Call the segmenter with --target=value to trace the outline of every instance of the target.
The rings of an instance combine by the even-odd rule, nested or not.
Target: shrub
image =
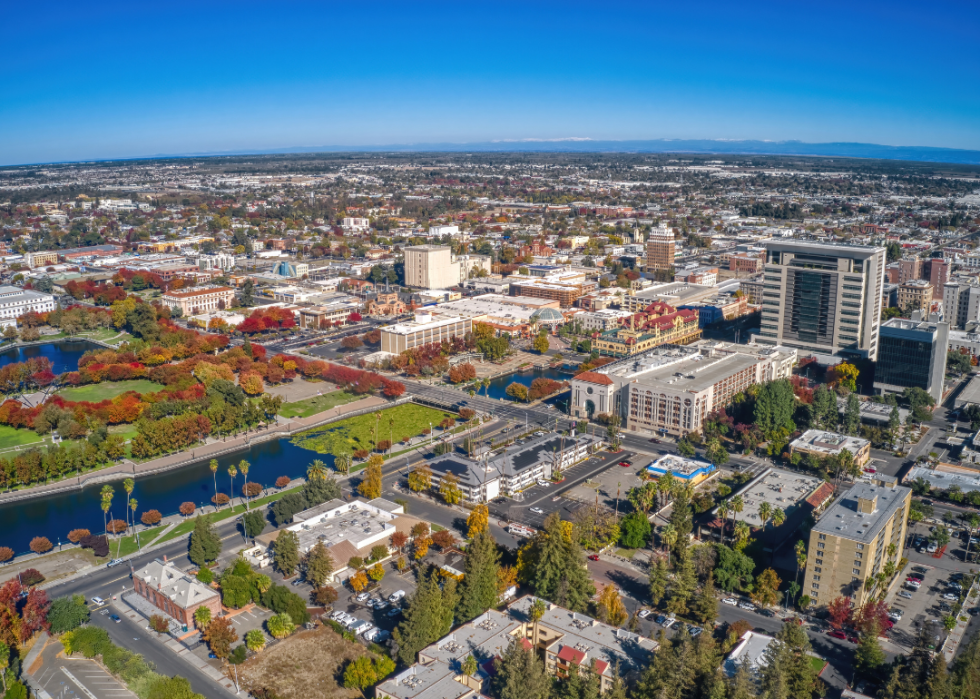
[[[385,452],[392,447],[391,441],[387,440],[381,440],[377,443],[375,451],[379,452]]]
[[[467,408],[463,408],[459,410],[460,417],[464,420],[468,420],[474,417],[475,413],[474,409]]]
[[[162,514],[157,510],[153,509],[145,512],[141,515],[141,520],[145,525],[150,526],[157,525],[162,519]]]
[[[276,488],[283,488],[289,485],[291,479],[287,476],[281,476],[276,479],[275,484]]]
[[[92,626],[83,626],[64,635],[61,640],[65,648],[66,655],[71,655],[77,652],[83,656],[90,659],[105,653],[112,645],[107,632],[103,629]]]
[[[118,534],[124,532],[128,528],[128,524],[124,520],[114,519],[108,522],[107,527],[107,531],[114,534]]]
[[[213,572],[207,567],[203,567],[198,570],[196,576],[197,580],[205,584],[210,585],[214,578]]]
[[[32,568],[29,568],[21,572],[20,576],[20,580],[23,586],[31,587],[39,584],[45,580],[45,576],[37,570]]]
[[[32,551],[38,554],[42,554],[51,550],[54,547],[48,538],[39,536],[32,539],[29,546]]]
[[[248,482],[242,486],[242,492],[243,496],[250,498],[256,497],[261,493],[263,489],[260,483],[252,482]]]
[[[274,638],[279,639],[285,638],[295,630],[295,625],[291,617],[288,613],[281,613],[273,616],[267,621],[267,625],[269,632]]]
[[[272,585],[262,596],[262,604],[278,614],[288,614],[294,623],[305,624],[311,618],[306,610],[306,604],[303,598],[282,585]]]
[[[191,502],[185,502],[180,505],[179,510],[180,514],[186,517],[193,515],[196,509],[195,503]]]
[[[229,496],[224,493],[218,493],[211,497],[211,502],[216,505],[221,506],[225,505],[230,502]]]
[[[353,451],[353,456],[358,459],[365,459],[369,456],[369,451],[365,449],[358,449]]]
[[[81,539],[90,536],[91,532],[87,529],[80,528],[78,529],[74,529],[69,532],[67,536],[68,540],[73,543],[79,543]]]
[[[166,618],[158,615],[153,615],[150,619],[150,625],[153,630],[159,633],[166,633],[169,629],[169,623]]]
[[[107,539],[105,535],[89,535],[84,537],[79,541],[79,545],[83,548],[88,548],[92,549],[95,556],[101,558],[109,556],[109,547]]]
[[[47,616],[47,620],[53,633],[59,634],[71,631],[79,627],[90,619],[90,613],[86,605],[84,596],[80,595],[58,597],[52,603]]]
[[[0,547],[0,563],[6,562],[13,558],[14,554],[13,548],[5,547]]]

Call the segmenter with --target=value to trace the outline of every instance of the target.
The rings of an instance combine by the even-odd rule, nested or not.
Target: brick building
[[[211,610],[212,618],[217,617],[221,612],[220,595],[216,590],[186,574],[171,563],[161,561],[158,558],[133,572],[134,591],[168,616],[189,627],[194,623],[193,614],[199,607],[206,606]]]

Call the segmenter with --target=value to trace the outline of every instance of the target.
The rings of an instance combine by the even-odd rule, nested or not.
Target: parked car
[[[529,508],[529,511],[536,514],[544,514],[544,511],[540,508],[536,507],[533,507]]]
[[[722,603],[728,605],[734,606],[738,606],[738,601],[736,598],[728,597],[730,598],[726,598],[722,599]]]
[[[918,590],[922,584],[917,581],[913,580],[907,580],[904,585],[909,588],[914,590]]]
[[[296,587],[301,585],[302,584],[302,580],[298,578],[292,582],[290,586]]]
[[[397,602],[406,596],[405,590],[398,590],[388,597],[388,601],[393,604]]]
[[[618,463],[622,467],[628,467],[633,466],[631,462],[627,460],[625,460]]]
[[[929,569],[922,566],[915,566],[910,569],[914,572],[923,574],[927,573]]]
[[[703,628],[695,626],[693,627],[689,627],[689,632],[692,638],[695,638],[703,632]]]
[[[366,627],[355,632],[363,636],[366,634],[371,632],[377,629],[373,624],[368,623]]]
[[[116,614],[112,614],[108,616],[112,621],[116,623],[120,623],[121,622],[121,618],[117,615]]]
[[[367,600],[370,596],[370,594],[366,592],[361,592],[363,593],[358,594],[355,599],[359,602],[363,602]]]
[[[828,635],[835,638],[842,640],[847,640],[847,635],[843,631],[839,630],[832,630],[828,631]]]
[[[107,564],[107,568],[111,568],[121,564],[125,561],[121,558],[115,558],[117,559],[110,560]]]
[[[536,481],[537,485],[541,486],[546,487],[550,484],[549,483],[543,479],[537,479]]]
[[[374,629],[373,636],[370,640],[371,642],[381,643],[387,640],[390,636],[390,632],[386,630],[382,629]]]
[[[936,542],[930,542],[927,548],[927,553],[934,553],[938,550],[938,546]]]
[[[903,614],[903,610],[895,608],[889,611],[888,618],[893,622],[897,622],[902,618]]]
[[[651,613],[652,612],[648,609],[643,609],[638,613],[638,617],[642,619],[644,619],[648,617]]]
[[[399,615],[402,611],[400,607],[395,607],[390,610],[389,611],[387,615],[389,617],[395,617]]]
[[[912,593],[906,590],[904,590],[900,592],[899,591],[898,596],[907,599],[912,599],[913,597]]]
[[[952,601],[958,601],[959,597],[957,594],[953,593],[947,593],[943,595],[943,599],[949,600]]]
[[[657,622],[666,628],[670,628],[670,627],[676,620],[672,615],[668,615],[664,617],[663,616],[662,621]]]
[[[599,561],[600,559],[599,555],[597,554],[590,554],[589,556],[588,554],[588,559],[594,561]]]
[[[653,438],[649,440],[651,443],[657,444],[661,444],[662,443],[660,439],[656,438]]]
[[[769,617],[774,617],[777,615],[772,610],[765,608],[758,610],[758,613],[764,616]]]
[[[738,607],[750,611],[756,611],[756,607],[752,603],[745,601],[738,603]]]
[[[387,601],[382,599],[378,599],[374,605],[374,609],[380,611],[386,608],[388,605]]]

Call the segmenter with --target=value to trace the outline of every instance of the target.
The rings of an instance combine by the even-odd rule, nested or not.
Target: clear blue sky
[[[227,2],[7,2],[0,32],[0,164],[319,145],[369,145],[581,137],[596,139],[696,138],[843,141],[980,149],[980,3],[898,0],[887,2],[594,2]]]

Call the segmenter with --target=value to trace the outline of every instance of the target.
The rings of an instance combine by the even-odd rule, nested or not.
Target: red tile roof
[[[810,496],[806,498],[806,502],[815,508],[819,508],[827,499],[833,495],[834,490],[832,484],[824,482]]]
[[[614,384],[613,382],[608,376],[595,372],[587,371],[574,376],[575,379],[606,386]]]
[[[595,668],[596,672],[600,675],[604,675],[609,667],[609,663],[601,660],[596,660],[595,664]]]
[[[569,645],[564,645],[559,652],[557,657],[567,662],[573,662],[580,665],[585,658],[585,653]]]

